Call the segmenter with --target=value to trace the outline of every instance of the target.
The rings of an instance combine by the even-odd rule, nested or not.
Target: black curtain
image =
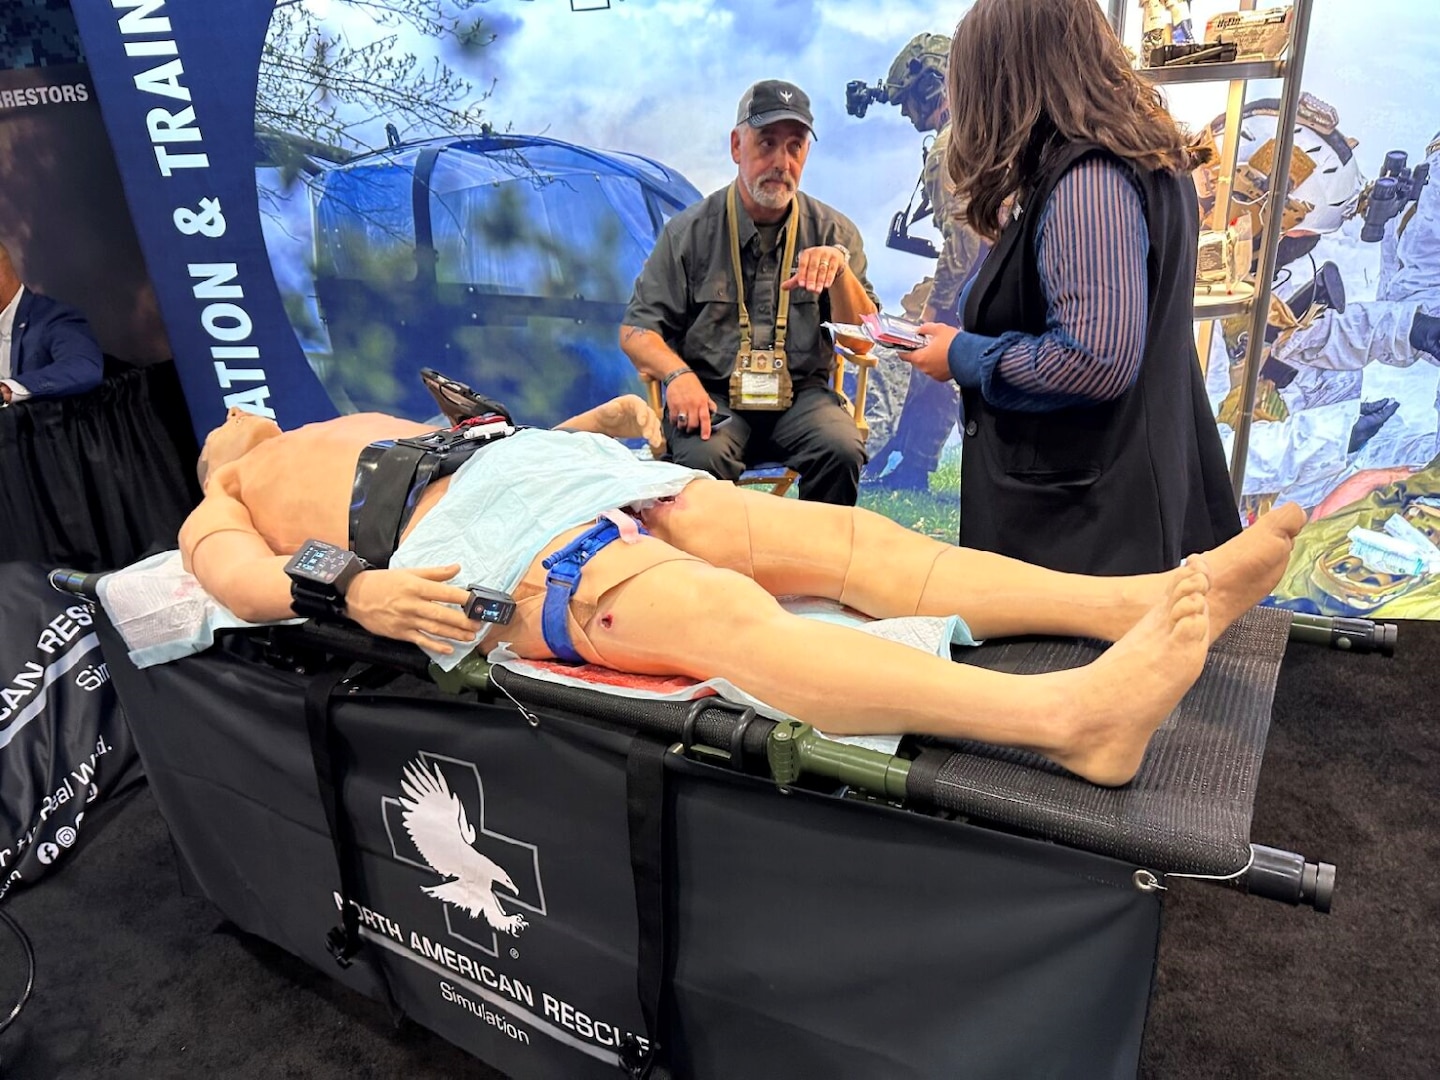
[[[198,451],[173,363],[127,368],[107,358],[107,376],[99,389],[69,398],[29,401],[0,410],[0,562],[26,560],[90,571],[111,569],[131,563],[148,551],[174,547],[179,526],[200,497],[194,466]]]

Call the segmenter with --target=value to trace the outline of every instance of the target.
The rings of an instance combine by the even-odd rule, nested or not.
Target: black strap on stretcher
[[[621,1046],[621,1060],[629,1075],[637,1080],[673,1080],[668,1053],[666,1024],[671,996],[673,967],[668,933],[673,866],[670,854],[673,838],[669,826],[673,819],[673,792],[666,789],[665,745],[639,735],[632,740],[627,758],[627,810],[638,929],[637,990],[650,1047],[644,1049],[631,1037]]]
[[[403,1013],[396,1001],[382,966],[371,951],[361,951],[358,910],[352,903],[358,882],[358,858],[348,818],[343,812],[339,786],[340,779],[333,728],[331,701],[344,679],[349,666],[347,661],[334,661],[321,670],[311,681],[305,695],[305,713],[318,789],[338,868],[341,923],[326,935],[326,947],[341,968],[349,968],[358,956],[381,986],[392,1021],[398,1022]]]
[[[361,449],[352,489],[349,519],[349,548],[373,567],[387,567],[420,496],[431,481],[453,474],[480,447],[515,430],[502,415],[469,418],[451,429],[408,439],[378,441]]]
[[[349,530],[350,549],[373,567],[387,567],[397,545],[404,522],[408,517],[406,506],[422,463],[428,457],[425,450],[411,445],[374,443],[363,448],[357,465],[350,509]]]

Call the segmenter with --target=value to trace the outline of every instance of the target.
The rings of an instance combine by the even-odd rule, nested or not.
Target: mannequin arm
[[[211,595],[242,619],[257,623],[292,619],[290,581],[283,569],[289,556],[275,553],[257,530],[244,504],[223,490],[212,490],[182,526],[180,540],[183,563]],[[456,609],[470,598],[467,590],[445,583],[459,571],[459,565],[414,569],[365,570],[353,580],[345,596],[347,616],[372,633],[425,646],[445,654],[454,650],[446,641],[472,641],[481,626]]]
[[[617,439],[632,438],[644,438],[657,458],[664,451],[665,443],[659,420],[646,401],[632,393],[615,398],[558,424],[556,430],[600,433]]]

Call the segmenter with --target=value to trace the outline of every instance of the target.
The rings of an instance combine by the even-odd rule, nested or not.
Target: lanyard
[[[738,231],[736,180],[727,190],[727,214],[731,263],[736,283],[740,330],[740,353],[750,353],[752,346],[751,324],[745,300],[745,290],[742,275]],[[798,230],[798,193],[792,204],[786,231],[785,247],[781,267],[784,272],[793,264]],[[790,295],[788,291],[780,290],[773,349],[783,356]]]

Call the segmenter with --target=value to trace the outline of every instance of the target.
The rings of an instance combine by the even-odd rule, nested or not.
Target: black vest
[[[1186,554],[1208,549],[1239,533],[1239,521],[1220,438],[1205,393],[1192,326],[1198,214],[1195,190],[1188,176],[1133,171],[1143,194],[1150,246],[1148,265],[1149,314],[1143,356],[1136,383],[1115,401],[1040,413],[1006,411],[986,403],[977,388],[964,390],[966,427],[962,461],[960,544],[993,551],[1057,570],[1107,575],[1155,572],[1174,568]],[[1046,330],[1046,305],[1034,244],[1047,200],[1066,169],[1098,146],[1072,143],[1055,154],[1020,215],[1010,221],[978,273],[964,310],[965,328],[990,337],[1014,330],[1037,336]]]

